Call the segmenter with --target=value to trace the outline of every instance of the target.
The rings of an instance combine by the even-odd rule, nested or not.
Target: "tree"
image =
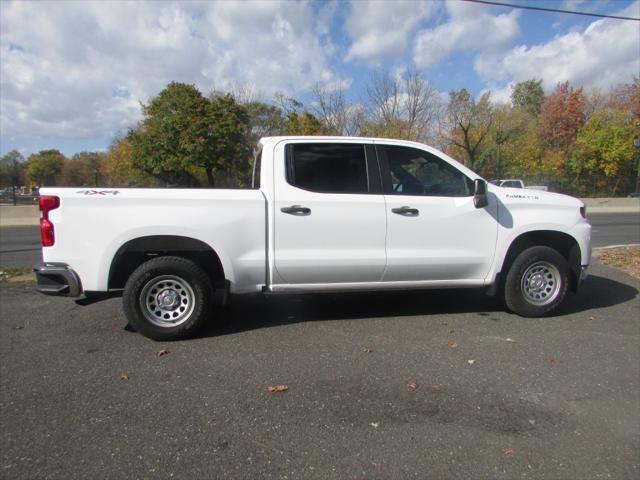
[[[148,174],[134,165],[131,152],[131,142],[125,137],[114,139],[102,160],[100,168],[105,178],[105,184],[111,186],[134,187],[154,187],[159,185],[159,179]]]
[[[66,158],[62,153],[54,149],[49,150],[43,150],[35,154],[30,155],[27,161],[26,168],[27,179],[31,182],[40,185],[56,186],[56,176],[61,172]]]
[[[209,102],[193,85],[171,82],[159,95],[151,99],[147,105],[141,105],[144,118],[138,128],[129,132],[128,138],[131,145],[131,154],[134,166],[168,184],[186,186],[194,186],[199,183],[188,167],[207,165],[219,161],[210,154],[211,138],[209,120]]]
[[[363,121],[363,114],[361,106],[351,105],[346,99],[345,94],[342,88],[331,90],[322,87],[317,83],[313,90],[314,112],[327,127],[330,134],[335,135],[357,136],[360,132],[360,128]]]
[[[255,146],[261,137],[279,135],[284,134],[284,127],[285,119],[280,108],[274,105],[258,101],[253,101],[243,105],[246,110],[248,117],[248,122],[247,141],[250,146]]]
[[[534,79],[519,82],[512,86],[511,100],[514,107],[521,109],[536,117],[541,113],[542,105],[544,101],[544,92],[542,86],[542,79],[538,80]]]
[[[0,160],[0,185],[9,185],[12,189],[13,204],[16,205],[16,188],[19,187],[24,179],[24,158],[18,150],[13,150],[4,155]]]
[[[575,140],[579,130],[585,120],[585,99],[582,88],[575,89],[567,82],[558,84],[552,94],[545,98],[541,113],[541,139],[548,148],[567,152]]]
[[[362,129],[365,134],[369,135],[373,132],[376,136],[391,137],[412,140],[424,141],[428,138],[440,111],[440,105],[438,93],[416,70],[410,70],[401,76],[392,76],[386,73],[376,74],[366,89],[367,118]]]
[[[484,146],[492,127],[494,113],[490,98],[490,93],[486,92],[476,101],[465,88],[459,91],[451,91],[449,95],[449,102],[446,109],[444,121],[444,137],[450,146],[464,154],[463,162],[475,170],[481,169],[487,159],[486,155],[481,155]]]
[[[287,117],[284,126],[286,135],[301,135],[320,136],[329,134],[326,127],[318,118],[308,111],[306,110],[300,113],[294,110],[287,112]]]
[[[505,170],[512,163],[517,152],[515,146],[518,139],[524,135],[529,124],[534,123],[530,114],[522,109],[513,107],[506,103],[494,106],[490,131],[485,141],[485,147],[481,153],[482,173],[495,178],[504,178]]]
[[[230,94],[213,96],[210,100],[207,121],[208,121],[207,156],[199,160],[196,165],[204,168],[209,186],[214,188],[215,184],[214,174],[218,170],[223,170],[233,185],[238,186],[248,180],[250,170],[248,162],[252,147],[246,143],[249,121],[249,117],[246,108],[238,103]]]
[[[321,136],[330,134],[329,128],[317,117],[306,109],[302,103],[293,98],[287,97],[280,93],[276,95],[276,99],[285,115],[284,132],[287,135],[298,135]]]
[[[601,110],[591,116],[579,133],[576,142],[576,154],[572,160],[572,167],[579,173],[584,172],[588,174],[612,176],[621,175],[633,175],[634,159],[633,130],[631,124],[626,120],[621,112]]]
[[[59,184],[69,186],[99,186],[102,174],[101,171],[101,163],[105,153],[97,152],[88,152],[84,151],[76,154],[69,160],[65,161],[60,175]]]

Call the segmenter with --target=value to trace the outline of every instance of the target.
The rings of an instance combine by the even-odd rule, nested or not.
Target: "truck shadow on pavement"
[[[452,290],[428,290],[344,293],[335,294],[251,296],[233,297],[227,307],[214,311],[215,320],[197,336],[204,337],[225,335],[251,330],[312,321],[336,320],[371,319],[388,317],[475,313],[499,322],[499,316],[514,315],[508,312],[499,297],[487,297],[482,289],[456,289]],[[590,275],[577,294],[570,293],[555,317],[561,317],[591,310],[610,307],[633,300],[638,294],[638,290],[630,285],[602,276]]]

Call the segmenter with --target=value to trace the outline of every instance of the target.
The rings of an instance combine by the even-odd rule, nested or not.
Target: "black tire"
[[[177,340],[192,336],[205,322],[209,316],[214,291],[210,280],[206,273],[193,262],[185,258],[172,256],[165,256],[152,259],[139,266],[131,275],[126,283],[123,294],[123,304],[126,317],[134,328],[148,338],[159,341]]]
[[[504,289],[505,303],[510,310],[521,316],[528,317],[543,317],[551,314],[557,309],[564,299],[568,290],[569,278],[569,269],[566,259],[558,252],[550,247],[542,246],[534,246],[526,249],[519,254],[510,266],[505,282]]]

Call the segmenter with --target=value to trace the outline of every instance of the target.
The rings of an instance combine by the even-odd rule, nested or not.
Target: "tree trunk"
[[[212,172],[212,168],[208,167],[205,168],[209,187],[214,188],[215,186],[215,180]]]

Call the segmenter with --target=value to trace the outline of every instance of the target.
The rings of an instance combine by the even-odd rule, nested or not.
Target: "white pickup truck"
[[[514,188],[529,189],[547,191],[549,190],[548,186],[538,186],[540,185],[528,186],[530,185],[525,186],[524,181],[520,179],[497,179],[499,180],[494,180],[489,183],[502,187]]]
[[[40,202],[44,262],[34,266],[38,281],[37,290],[45,294],[75,297],[80,305],[122,294],[125,314],[134,328],[152,339],[165,340],[186,337],[212,318],[211,304],[226,302],[227,294],[278,293],[469,287],[487,288],[489,294],[503,294],[507,307],[520,315],[537,317],[553,313],[569,291],[578,289],[590,260],[590,225],[585,218],[585,207],[579,200],[559,194],[495,187],[444,153],[422,144],[398,140],[340,137],[271,137],[260,140],[254,163],[253,189],[223,190],[210,189],[42,188]]]

